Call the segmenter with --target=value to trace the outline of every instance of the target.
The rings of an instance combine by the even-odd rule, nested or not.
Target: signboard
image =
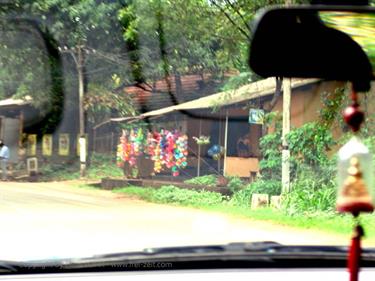
[[[80,138],[81,140],[80,136],[82,135],[78,134],[77,137],[76,144],[76,148],[77,156],[80,156],[81,155],[80,146],[81,148],[80,143]],[[88,136],[89,135],[85,134],[86,144],[85,142],[86,151],[86,155],[88,150],[87,144],[88,142]]]
[[[36,155],[37,136],[36,134],[29,134],[27,138],[27,154],[30,156],[32,156]]]
[[[36,157],[32,157],[34,158],[28,158],[27,161],[27,170],[30,176],[33,173],[37,173],[38,171],[38,161]]]
[[[64,156],[68,156],[69,154],[69,149],[70,145],[69,134],[60,134],[59,137],[59,155]]]
[[[252,124],[258,124],[262,125],[264,122],[264,110],[260,109],[250,109],[249,112],[249,123]]]
[[[53,144],[52,139],[52,135],[48,134],[44,135],[43,134],[42,145],[42,152],[44,156],[51,156],[52,154],[52,150]]]

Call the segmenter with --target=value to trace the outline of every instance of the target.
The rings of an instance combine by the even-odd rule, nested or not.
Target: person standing
[[[2,172],[2,180],[7,180],[7,165],[9,158],[10,154],[9,152],[9,148],[4,144],[3,140],[0,139],[0,161]]]

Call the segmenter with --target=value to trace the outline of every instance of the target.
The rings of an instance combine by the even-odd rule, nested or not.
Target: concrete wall
[[[249,158],[231,157],[227,157],[226,160],[226,175],[228,176],[249,177],[251,176],[251,172],[256,173],[259,171],[259,160],[256,158]]]

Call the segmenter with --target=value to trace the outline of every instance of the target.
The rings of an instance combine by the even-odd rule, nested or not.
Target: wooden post
[[[284,78],[283,83],[283,119],[282,142],[282,193],[286,193],[290,192],[290,153],[286,137],[288,133],[289,135],[290,129],[290,121],[291,99],[291,78]]]
[[[227,157],[227,149],[228,131],[228,110],[226,110],[225,128],[224,137],[224,155],[223,172],[223,176],[227,176],[226,175],[227,162],[226,164]]]
[[[197,175],[199,178],[200,174],[200,170],[201,154],[201,145],[197,143],[198,147],[198,156],[197,171]],[[201,134],[202,126],[202,120],[200,117],[199,126],[199,134],[198,138],[200,138]]]
[[[114,150],[113,148],[114,144],[114,134],[115,133],[111,132],[111,136],[110,149],[110,153],[111,157]]]
[[[96,136],[97,132],[95,131],[98,129],[94,128],[93,133],[93,150],[95,154],[96,152]]]
[[[219,132],[218,143],[220,148],[221,148],[222,142],[221,143],[222,137],[222,122],[220,117],[219,126]],[[221,165],[221,157],[219,157],[218,162],[218,172],[220,175]],[[221,118],[221,114],[220,112],[220,116]]]
[[[80,45],[77,49],[77,62],[76,60],[77,66],[78,77],[79,87],[79,130],[80,138],[84,137],[85,135],[85,128],[84,111],[84,107],[83,103],[84,97],[84,77],[83,68],[84,62],[83,51],[81,46]],[[82,161],[83,158],[80,152],[81,163],[80,168],[80,177],[84,177],[86,173],[86,161]],[[80,151],[84,151],[81,148]]]
[[[23,148],[23,142],[22,144],[23,137],[24,121],[24,114],[23,110],[20,111],[19,122],[19,137],[18,150],[17,155],[20,156],[20,153]],[[24,156],[23,154],[22,156]]]

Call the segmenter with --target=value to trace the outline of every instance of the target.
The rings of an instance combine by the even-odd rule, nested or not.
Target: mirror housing
[[[256,24],[250,48],[249,65],[254,72],[263,77],[275,77],[321,78],[328,80],[351,81],[356,91],[369,91],[370,83],[374,78],[372,67],[368,57],[360,45],[344,32],[326,26],[318,16],[318,11],[324,10],[339,11],[363,11],[375,13],[373,9],[355,7],[299,6],[295,7],[272,8],[262,12]]]

